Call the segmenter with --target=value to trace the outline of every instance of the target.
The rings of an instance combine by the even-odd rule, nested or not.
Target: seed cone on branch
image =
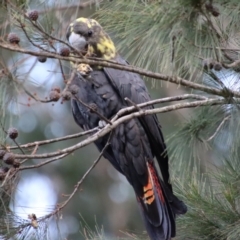
[[[213,69],[214,65],[214,60],[209,58],[205,59],[202,61],[203,67],[205,70],[209,70]]]
[[[33,21],[37,21],[37,20],[39,16],[39,14],[37,10],[33,10],[29,12],[28,15],[29,19],[31,19]]]
[[[59,52],[61,56],[67,56],[65,57],[69,56],[70,52],[69,48],[67,47],[63,47],[59,50],[61,51]]]
[[[49,97],[51,101],[58,101],[59,100],[61,96],[59,92],[55,91],[51,91]]]
[[[62,93],[62,96],[63,100],[67,101],[70,100],[72,95],[71,92],[67,91],[66,91]]]
[[[47,61],[47,57],[43,56],[38,56],[38,58],[37,58],[39,62],[43,63]]]
[[[213,65],[214,70],[218,71],[222,70],[222,64],[218,62],[214,63],[214,67]]]
[[[3,156],[3,160],[6,164],[13,165],[15,160],[15,155],[12,153],[7,153]]]
[[[18,168],[20,167],[20,162],[16,160],[15,160],[13,164],[13,167]]]
[[[214,17],[218,17],[220,14],[220,12],[218,8],[214,6],[213,7],[213,8],[211,12]]]
[[[13,128],[9,128],[8,130],[8,134],[9,138],[14,139],[16,139],[18,136],[18,130],[17,129],[12,127]]]
[[[2,159],[6,152],[5,150],[0,150],[0,159]]]
[[[7,39],[9,42],[9,43],[14,44],[19,44],[20,40],[19,36],[15,33],[9,33]]]

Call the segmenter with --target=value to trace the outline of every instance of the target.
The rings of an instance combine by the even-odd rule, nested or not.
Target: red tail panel
[[[164,195],[163,194],[163,190],[160,185],[158,176],[154,167],[153,164],[147,163],[148,170],[149,174],[149,179],[150,177],[153,187],[154,185],[156,189],[159,197],[162,203],[165,203]]]
[[[154,165],[151,163],[147,163],[148,173],[148,180],[147,184],[143,188],[143,195],[137,197],[140,204],[148,233],[152,240],[169,240],[175,236],[175,219],[162,185]]]

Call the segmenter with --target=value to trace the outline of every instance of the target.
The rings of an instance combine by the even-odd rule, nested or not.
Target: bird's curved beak
[[[85,55],[87,53],[88,47],[88,43],[85,37],[79,34],[77,34],[73,32],[70,35],[68,40],[71,46],[80,52]]]

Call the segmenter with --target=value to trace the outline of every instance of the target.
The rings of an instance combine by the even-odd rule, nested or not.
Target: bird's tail
[[[175,215],[181,213],[181,214],[186,212],[186,207],[170,190],[168,191],[161,180],[158,175],[155,167],[153,163],[147,163],[148,171],[148,182],[143,188],[143,196],[137,196],[138,203],[139,203],[148,234],[152,240],[169,240],[175,236],[176,232]]]

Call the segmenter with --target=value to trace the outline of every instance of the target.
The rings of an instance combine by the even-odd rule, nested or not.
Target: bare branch
[[[127,98],[123,99],[135,107],[135,109],[140,110],[142,109],[138,106],[137,105],[137,104],[132,101],[128,98],[126,97]]]
[[[120,118],[115,121],[112,120],[112,125],[108,124],[102,129],[88,138],[75,145],[72,146],[55,152],[40,154],[30,155],[26,155],[16,154],[15,157],[20,159],[27,158],[31,159],[42,158],[46,158],[58,156],[67,153],[74,151],[77,149],[81,148],[95,141],[101,137],[102,137],[111,131],[115,128],[120,124],[135,117],[139,117],[141,116],[160,113],[174,111],[180,109],[188,108],[192,108],[201,106],[218,105],[222,104],[221,105],[226,103],[226,100],[222,98],[210,98],[212,99],[202,100],[172,105],[170,106],[159,108],[143,110],[126,115]],[[127,107],[127,110],[125,109],[120,110],[118,114],[120,113],[123,114],[126,110],[126,113],[129,109]],[[136,107],[130,107],[131,109],[133,108],[134,109]]]
[[[129,65],[125,65],[117,63],[113,61],[106,61],[103,59],[98,59],[96,60],[84,58],[74,57],[73,56],[67,57],[62,56],[56,53],[44,52],[36,52],[18,47],[19,46],[14,46],[6,43],[0,42],[0,47],[13,51],[31,55],[34,56],[41,56],[58,59],[65,60],[69,62],[83,63],[91,65],[100,66],[118,69],[136,73],[148,77],[173,83],[179,85],[185,86],[190,88],[206,92],[207,93],[216,95],[221,96],[226,96],[226,89],[219,89],[196,83],[189,81],[180,77],[167,75],[159,73],[157,73],[147,70]],[[240,97],[240,92],[228,89],[229,95],[236,97]],[[240,64],[240,61],[237,63]]]
[[[50,213],[39,219],[38,222],[41,222],[59,213],[71,200],[77,192],[83,182],[89,174],[97,164],[99,162],[105,151],[110,144],[111,134],[109,135],[108,141],[102,150],[98,157],[93,163],[90,167],[85,173],[75,186],[73,191],[69,196],[66,201],[65,200],[62,204],[58,205],[56,209]],[[19,168],[18,171],[21,170],[29,169],[33,168],[40,167],[51,162],[55,161],[68,155],[69,153],[56,157],[37,165],[35,165]],[[28,223],[20,227],[22,228],[33,225],[32,224],[32,222],[30,223]],[[10,174],[10,171],[9,172]],[[6,178],[7,180],[7,177]]]
[[[90,130],[82,132],[75,134],[73,134],[58,138],[44,140],[42,141],[37,141],[21,145],[20,144],[21,148],[28,148],[37,146],[44,145],[52,143],[66,140],[76,138],[90,134],[95,132],[100,129],[98,128],[97,127]],[[12,146],[8,148],[11,149],[15,149],[18,147]]]
[[[82,183],[88,175],[93,169],[97,164],[103,155],[105,151],[110,144],[111,133],[110,135],[107,143],[104,147],[96,160],[95,160],[91,166],[86,172],[83,176],[78,182],[74,188],[73,192],[70,195],[64,203],[57,207],[54,211],[47,215],[42,218],[41,221],[50,217],[56,214],[64,208],[70,201],[79,189]]]
[[[207,139],[207,141],[211,141],[217,134],[220,130],[224,124],[230,117],[231,116],[226,116],[228,117],[225,117],[217,128],[213,135]]]
[[[53,162],[57,160],[59,160],[65,157],[71,153],[65,153],[67,154],[63,154],[59,156],[55,157],[52,158],[39,164],[27,166],[21,167],[18,169],[19,171],[29,169],[33,169],[38,168],[47,164]]]

